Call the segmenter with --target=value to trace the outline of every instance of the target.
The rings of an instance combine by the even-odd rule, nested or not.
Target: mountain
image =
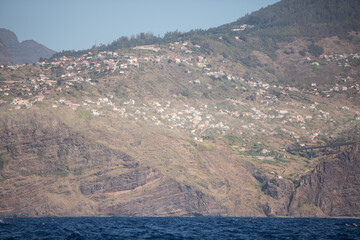
[[[0,216],[224,216],[360,217],[359,173],[360,119],[360,38],[356,19],[350,20],[359,4],[355,1],[296,1],[284,0],[231,23],[207,30],[197,30],[186,33],[168,33],[163,39],[148,34],[141,34],[131,39],[121,38],[106,46],[99,46],[86,51],[58,53],[46,61],[24,66],[1,66],[0,74]],[[327,17],[336,14],[336,7],[343,21]],[[344,28],[352,21],[352,28]]]
[[[11,58],[5,45],[0,41],[0,62],[4,64],[10,65],[13,64],[11,60]]]
[[[32,40],[27,40],[20,43],[19,42],[15,34],[9,30],[2,28],[0,30],[0,39],[1,43],[0,48],[1,52],[0,53],[0,64],[16,64],[33,63],[37,62],[41,58],[49,58],[56,52]]]

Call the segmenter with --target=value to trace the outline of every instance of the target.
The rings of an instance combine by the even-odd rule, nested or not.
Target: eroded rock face
[[[272,178],[274,179],[270,179],[263,188],[263,192],[268,195],[277,200],[289,198],[292,193],[294,189],[293,183],[291,181],[284,179]]]
[[[2,148],[10,160],[7,167],[6,171],[1,173],[3,177],[8,178],[14,177],[19,174],[24,175],[30,175],[35,174],[42,175],[46,175],[54,173],[61,173],[66,174],[76,169],[91,166],[103,164],[118,165],[124,166],[135,161],[130,156],[124,153],[107,148],[101,145],[88,140],[83,136],[72,131],[63,123],[56,119],[42,116],[30,115],[23,115],[21,119],[15,120],[5,119],[1,122],[0,143]]]
[[[360,145],[355,145],[332,159],[328,159],[317,166],[310,174],[303,177],[296,188],[289,207],[289,213],[298,216],[314,216],[318,215],[335,216],[360,216],[360,150],[359,152]]]
[[[24,114],[21,119],[3,118],[0,122],[0,139],[1,157],[4,163],[0,171],[1,176],[0,195],[0,216],[115,216],[182,216],[205,215],[221,215],[226,213],[226,209],[209,196],[193,187],[179,183],[155,169],[142,165],[126,153],[108,148],[85,137],[73,131],[59,120],[50,117],[31,114]]]
[[[269,216],[286,215],[288,210],[289,203],[292,195],[294,191],[294,185],[291,181],[284,179],[275,178],[268,180],[263,187],[262,190],[266,195],[270,196],[273,200],[273,201],[264,205],[260,205],[264,211],[267,216]]]
[[[305,175],[296,183],[286,179],[269,178],[264,174],[253,174],[262,186],[258,191],[259,195],[252,194],[252,188],[242,192],[230,189],[233,184],[245,184],[242,178],[228,178],[228,187],[220,199],[195,184],[178,181],[151,165],[145,164],[126,153],[103,145],[76,132],[55,117],[27,113],[18,117],[2,117],[0,121],[0,216],[121,216],[201,216],[234,215],[234,210],[228,206],[240,193],[249,193],[245,196],[258,208],[248,209],[247,215],[259,216],[261,210],[268,216],[290,215],[295,216],[360,216],[360,156],[359,145],[353,146],[339,155],[326,159],[309,174]],[[221,171],[224,175],[232,170],[223,162]],[[239,210],[248,204],[237,201]],[[211,156],[204,155],[205,158],[214,162]],[[226,206],[224,202],[227,199],[231,199]],[[231,191],[235,191],[236,195],[231,195]],[[237,211],[239,216],[244,212]],[[214,172],[219,169],[212,168]]]
[[[125,216],[220,216],[226,214],[227,210],[219,204],[215,202],[212,198],[197,190],[190,186],[182,185],[171,179],[165,178],[158,178],[155,184],[153,183],[149,184],[149,187],[154,194],[150,194],[147,189],[139,196],[136,189],[134,193],[138,196],[129,201],[111,205],[101,210],[102,214],[106,215]]]
[[[360,156],[359,145],[355,145],[338,155],[326,158],[310,173],[304,176],[295,183],[286,179],[282,179],[276,178],[268,179],[262,175],[257,175],[257,179],[263,184],[262,191],[267,197],[258,201],[258,205],[264,212],[268,216],[277,216],[282,215],[307,217],[316,216],[335,216],[333,217],[346,216],[356,217],[360,216]]]

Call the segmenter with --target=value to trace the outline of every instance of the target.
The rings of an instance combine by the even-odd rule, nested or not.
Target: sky
[[[235,21],[246,14],[275,3],[280,0],[0,0],[0,28],[5,28],[14,32],[20,42],[26,40],[34,40],[55,51],[68,50],[81,50],[90,48],[95,44],[107,44],[123,36],[131,36],[143,32],[162,36],[167,32],[178,30],[184,32],[194,29],[206,29]]]

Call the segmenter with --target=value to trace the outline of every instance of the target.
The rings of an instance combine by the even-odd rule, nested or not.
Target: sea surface
[[[190,218],[174,217],[154,218],[86,217],[79,218],[10,218],[0,219],[0,239],[308,239],[312,240],[319,239],[360,239],[360,219],[337,219],[315,218],[234,218],[202,217]]]

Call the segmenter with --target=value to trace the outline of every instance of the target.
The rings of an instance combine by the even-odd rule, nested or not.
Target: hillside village
[[[226,135],[237,136],[243,142],[238,151],[243,154],[250,150],[247,144],[262,139],[280,139],[284,146],[297,145],[320,144],[328,140],[333,140],[338,137],[331,127],[321,125],[324,121],[335,127],[350,121],[360,121],[360,107],[355,105],[343,105],[328,109],[327,101],[340,95],[360,95],[359,80],[351,77],[338,77],[339,81],[332,86],[326,87],[313,83],[300,89],[294,86],[270,83],[251,76],[244,76],[214,67],[213,59],[201,54],[201,46],[192,44],[188,41],[171,43],[163,46],[137,46],[125,54],[120,50],[116,52],[104,51],[96,54],[89,52],[77,58],[64,56],[50,61],[36,63],[32,66],[23,65],[7,66],[1,65],[1,76],[11,76],[14,72],[36,73],[36,77],[25,77],[21,79],[2,78],[0,89],[0,106],[7,111],[17,111],[23,108],[31,108],[41,102],[49,105],[53,108],[70,108],[76,111],[85,110],[95,117],[101,117],[113,113],[120,117],[139,122],[149,122],[161,127],[172,129],[177,128],[189,133],[195,142],[203,142],[213,135]],[[140,67],[149,68],[161,64],[179,65],[186,68],[187,74],[191,75],[194,70],[202,73],[203,77],[190,80],[189,85],[202,86],[206,89],[214,88],[209,82],[218,80],[227,82],[239,91],[245,91],[249,97],[244,98],[228,97],[217,103],[211,102],[193,105],[177,100],[180,96],[173,94],[166,99],[158,100],[118,99],[110,89],[102,97],[80,96],[75,93],[85,86],[95,89],[110,76],[122,76],[126,78],[129,72],[137,71]],[[350,62],[354,59],[359,59],[358,53],[340,54],[323,55],[317,58],[308,56],[303,57],[303,61],[311,68],[333,63],[345,68],[350,68]],[[274,155],[274,149],[268,146],[261,149],[260,155]],[[311,101],[301,102],[292,99],[300,94],[306,94]]]
[[[108,217],[203,217],[250,217],[360,217],[360,22],[360,2],[356,0],[343,1],[333,0],[283,0],[231,22],[217,27],[180,32],[168,32],[162,37],[149,33],[142,33],[129,37],[123,36],[108,44],[78,51],[64,50],[32,64],[0,65],[0,214],[1,218],[24,217],[80,217],[85,216]],[[354,228],[353,224],[345,224],[347,229]]]

